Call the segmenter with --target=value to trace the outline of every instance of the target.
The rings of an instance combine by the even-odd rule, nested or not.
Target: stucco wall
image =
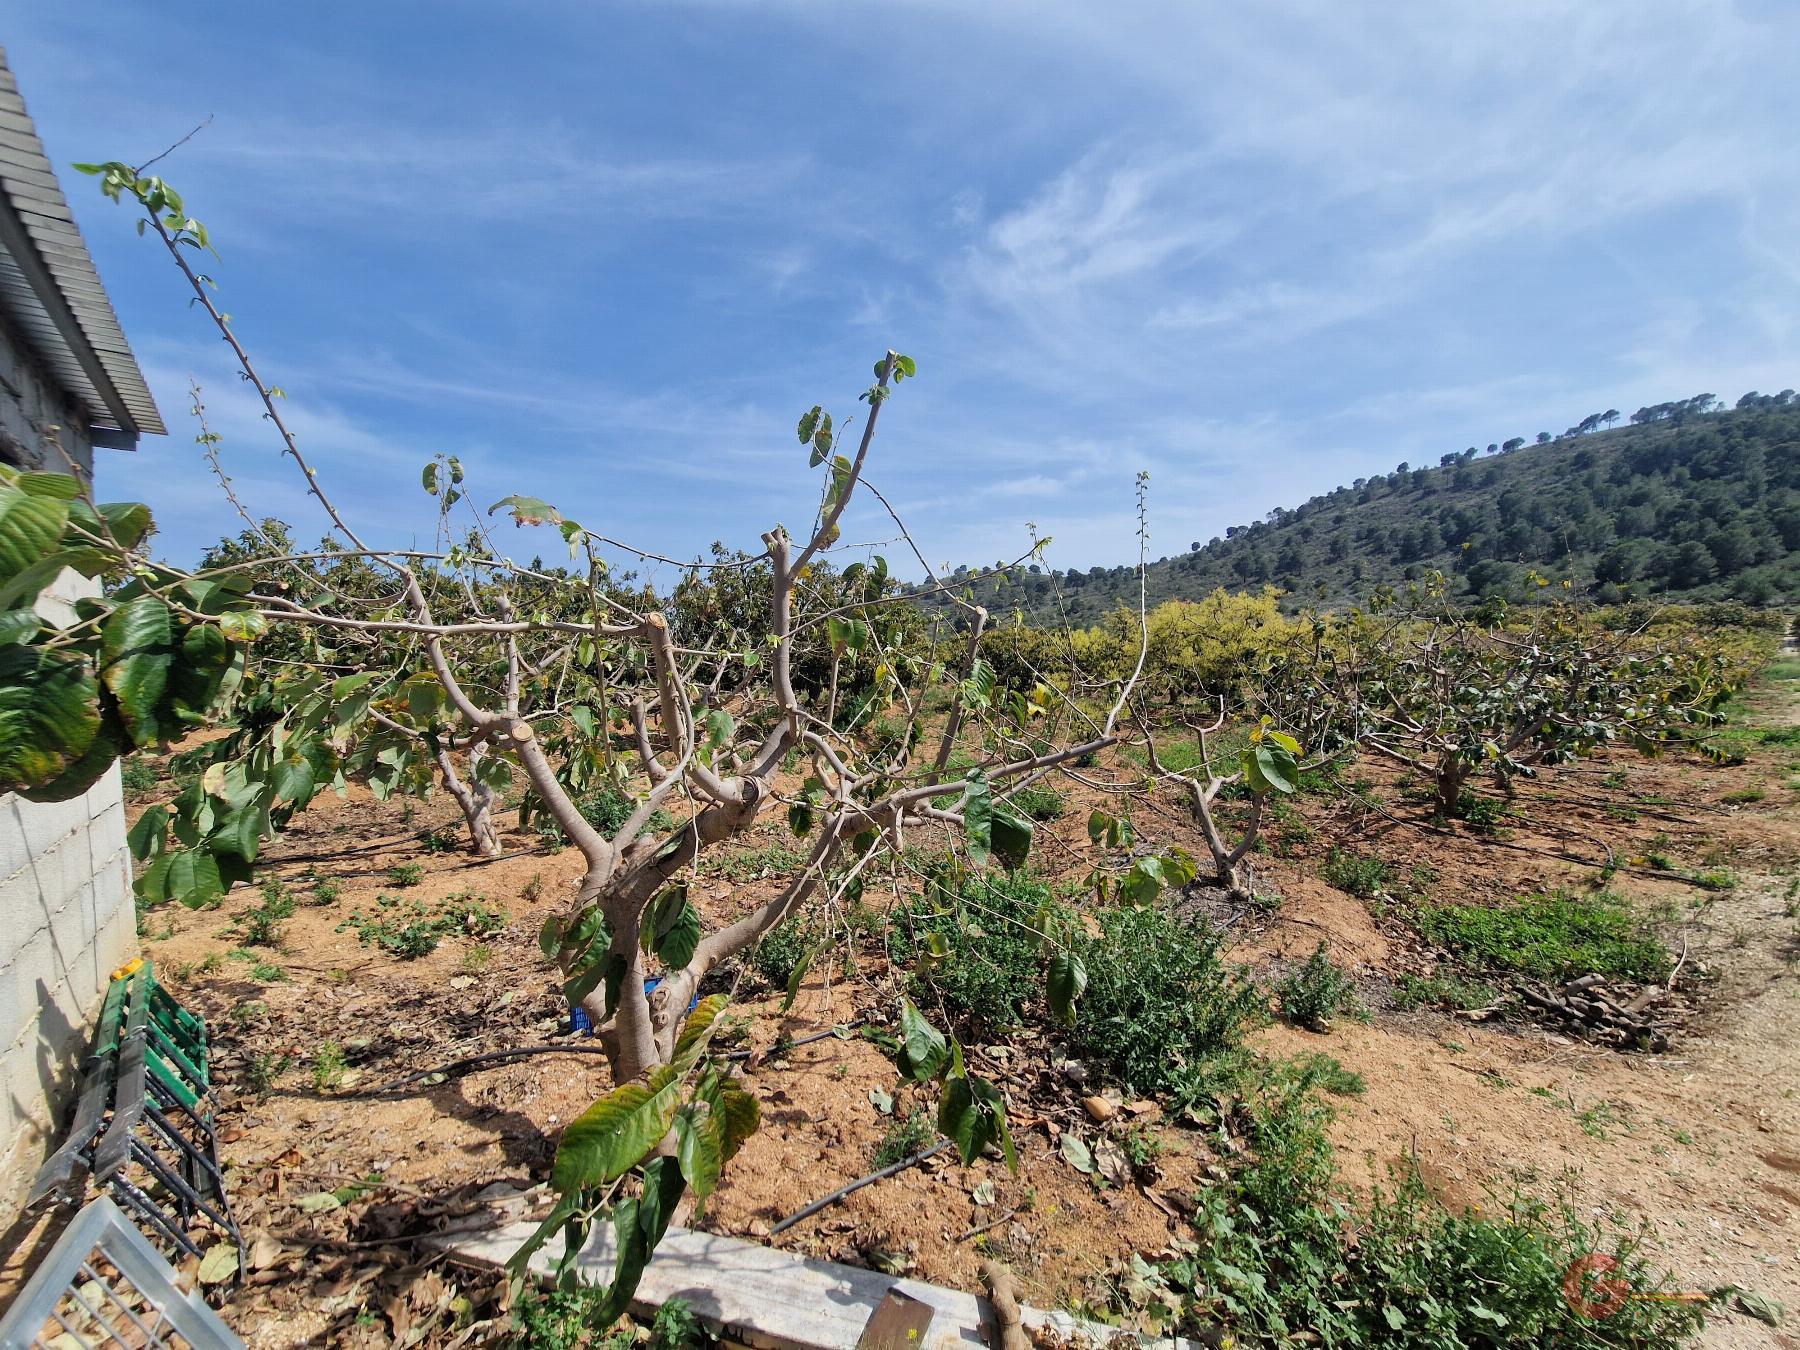
[[[0,794],[0,1220],[10,1215],[60,1125],[109,972],[136,951],[135,918],[120,778],[116,764],[85,796],[72,801],[42,805]],[[52,434],[83,468],[91,470],[92,452],[82,424],[0,328],[0,449],[45,468],[66,470],[66,461],[48,445]],[[67,571],[37,607],[51,618],[91,584]]]

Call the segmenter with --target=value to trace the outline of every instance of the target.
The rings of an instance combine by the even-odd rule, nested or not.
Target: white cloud
[[[1788,72],[1800,10],[1697,0],[1631,7],[1537,0],[1485,7],[1286,0],[1240,7],[1096,6],[1075,0],[918,1],[873,47],[836,6],[707,6],[701,57],[678,102],[656,77],[596,58],[647,113],[641,122],[595,117],[585,88],[538,95],[496,79],[465,105],[445,98],[446,76],[298,42],[286,70],[320,78],[319,96],[221,81],[217,123],[183,154],[178,178],[219,201],[233,241],[282,249],[281,286],[336,288],[275,335],[296,361],[271,364],[310,418],[305,437],[380,493],[409,483],[422,454],[448,448],[524,487],[690,542],[745,537],[808,506],[816,488],[790,438],[797,410],[866,376],[868,338],[899,342],[921,360],[922,378],[885,416],[874,469],[936,556],[998,557],[1035,517],[1067,566],[1132,556],[1131,472],[1150,468],[1158,553],[1395,462],[1565,425],[1594,408],[1800,381],[1800,182],[1790,169],[1800,95]],[[83,82],[64,104],[159,144],[195,119],[117,75],[135,58],[87,45],[68,56]],[[784,70],[851,71],[826,116],[752,63],[760,43],[781,50]],[[593,39],[583,21],[553,10],[530,21],[546,45]],[[452,7],[447,41],[477,42],[488,17]],[[323,332],[333,303],[353,321],[347,338]],[[231,442],[262,443],[252,406]],[[757,107],[753,139],[735,114]]]

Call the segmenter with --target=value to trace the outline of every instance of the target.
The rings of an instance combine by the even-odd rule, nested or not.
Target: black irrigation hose
[[[791,1049],[814,1043],[828,1038],[844,1036],[849,1032],[868,1023],[868,1018],[860,1018],[851,1022],[839,1025],[827,1030],[784,1043],[778,1042],[769,1049],[771,1054],[777,1049]],[[755,1052],[751,1050],[739,1050],[716,1057],[725,1060],[746,1060]]]
[[[770,1237],[774,1236],[841,1200],[857,1190],[920,1164],[951,1146],[952,1140],[944,1139],[937,1143],[899,1162],[856,1180],[809,1205],[777,1223],[770,1230]]]
[[[484,1066],[540,1054],[568,1053],[577,1054],[604,1054],[605,1048],[597,1044],[540,1044],[484,1053],[456,1060],[440,1066],[416,1071],[383,1085],[346,1095],[352,1097],[376,1097],[386,1095],[420,1080],[437,1075],[447,1078],[469,1072]]]
[[[540,1054],[570,1053],[575,1054],[605,1054],[605,1048],[597,1044],[578,1044],[546,1043],[490,1052],[455,1060],[443,1065],[416,1071],[380,1086],[344,1095],[355,1098],[378,1097],[392,1093],[415,1082],[438,1075],[448,1078],[473,1071],[482,1067]],[[789,1042],[784,1048],[795,1048],[840,1035],[865,1024],[867,1019],[858,1020]],[[725,1060],[745,1060],[754,1052],[744,1050],[731,1052],[718,1057]]]

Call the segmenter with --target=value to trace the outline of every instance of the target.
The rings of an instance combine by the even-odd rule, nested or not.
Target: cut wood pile
[[[1622,990],[1615,995],[1604,976],[1588,973],[1543,993],[1529,986],[1520,986],[1520,995],[1527,1004],[1550,1015],[1572,1034],[1607,1044],[1661,1052],[1668,1049],[1668,1034],[1653,1024],[1652,1012],[1670,998],[1667,987],[1652,984],[1627,997]]]

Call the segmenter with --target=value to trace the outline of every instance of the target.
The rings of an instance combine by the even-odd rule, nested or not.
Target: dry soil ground
[[[1800,1309],[1800,1009],[1793,972],[1800,851],[1800,747],[1774,744],[1727,768],[1691,754],[1646,761],[1624,754],[1552,769],[1524,785],[1499,837],[1435,827],[1380,766],[1357,766],[1384,804],[1371,808],[1342,793],[1309,796],[1261,857],[1259,884],[1283,897],[1274,912],[1229,913],[1234,956],[1272,978],[1328,937],[1374,1015],[1319,1036],[1276,1023],[1259,1035],[1270,1053],[1326,1050],[1367,1080],[1363,1096],[1342,1100],[1334,1132],[1346,1172],[1365,1185],[1411,1155],[1446,1202],[1478,1205],[1515,1183],[1623,1224],[1646,1226],[1653,1248],[1685,1285],[1745,1284]],[[275,947],[244,945],[244,917],[262,898],[241,887],[217,910],[147,914],[142,942],[165,982],[214,1026],[226,1156],[238,1210],[254,1239],[251,1273],[226,1313],[251,1345],[455,1343],[454,1325],[498,1316],[494,1278],[458,1270],[406,1240],[421,1233],[512,1217],[538,1203],[558,1129],[609,1086],[604,1061],[568,1035],[555,977],[536,951],[537,926],[570,897],[579,861],[515,832],[495,862],[424,848],[430,830],[456,830],[447,802],[409,812],[353,789],[346,800],[323,799],[267,850],[267,872],[299,900]],[[1047,1306],[1098,1298],[1131,1253],[1153,1253],[1184,1232],[1183,1196],[1204,1181],[1207,1147],[1148,1104],[1123,1100],[1110,1130],[1153,1133],[1166,1148],[1156,1166],[1103,1188],[1065,1163],[1055,1143],[1065,1129],[1099,1140],[1074,1084],[1047,1069],[1053,1046],[1028,1040],[972,1052],[1008,1084],[1025,1167],[1016,1178],[997,1164],[956,1165],[950,1155],[863,1191],[777,1239],[795,1251],[904,1269],[921,1278],[974,1289],[981,1256],[998,1250],[1018,1268],[1028,1299]],[[1393,1008],[1394,982],[1441,959],[1400,921],[1396,905],[1348,896],[1319,877],[1331,846],[1377,855],[1440,901],[1483,904],[1546,888],[1592,889],[1608,856],[1627,864],[1611,884],[1638,905],[1662,908],[1670,948],[1684,952],[1667,1054],[1619,1053],[1529,1022],[1486,1023]],[[765,1124],[733,1164],[703,1224],[760,1238],[783,1214],[863,1173],[892,1122],[871,1097],[909,1098],[882,1049],[854,1032],[786,1050],[776,1040],[889,1014],[896,973],[868,941],[849,965],[820,961],[789,1015],[766,988],[739,1002]],[[410,961],[362,943],[346,919],[473,892],[507,916],[497,932],[448,938]],[[377,1095],[372,1090],[406,1073],[484,1051],[542,1043],[563,1049]],[[731,874],[695,888],[711,918],[741,909],[775,884],[750,853]],[[1076,788],[1042,855],[1067,875],[1089,868],[1085,790]],[[1196,842],[1174,799],[1137,801],[1140,835],[1159,844]],[[1760,684],[1747,716],[1769,727],[1800,722],[1800,681]],[[1721,1316],[1706,1335],[1716,1346],[1800,1345],[1745,1318]],[[1731,890],[1706,890],[1670,874],[1723,868],[1737,874]],[[15,1228],[14,1273],[44,1236]],[[759,828],[754,849],[787,841],[774,816]],[[403,888],[389,870],[410,862],[424,875]],[[1650,853],[1667,856],[1671,870],[1628,863]],[[340,891],[332,903],[314,903],[322,878]]]

